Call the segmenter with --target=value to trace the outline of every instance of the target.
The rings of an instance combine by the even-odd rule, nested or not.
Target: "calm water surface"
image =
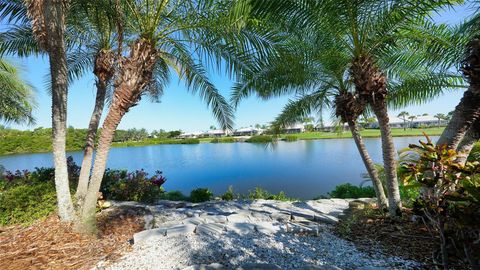
[[[179,190],[188,195],[193,188],[208,187],[216,194],[222,194],[231,184],[237,192],[246,193],[258,186],[262,187],[272,192],[286,191],[289,196],[305,199],[312,198],[331,191],[336,185],[348,182],[358,185],[362,180],[362,174],[366,171],[352,139],[326,139],[320,140],[289,142],[281,142],[273,149],[260,144],[242,143],[230,143],[220,144],[206,143],[194,145],[160,145],[139,147],[115,148],[111,150],[108,162],[108,168],[135,170],[142,168],[151,173],[161,169],[167,178],[165,185],[166,190]],[[32,169],[36,167],[53,167],[52,155],[48,153],[41,154],[27,154],[8,156],[0,156],[0,163],[9,170],[24,169]],[[365,142],[372,157],[375,162],[381,163],[381,142],[379,138],[366,138]],[[407,147],[409,143],[417,143],[420,137],[399,137],[394,139],[397,150]],[[70,152],[77,164],[81,164],[82,152]]]

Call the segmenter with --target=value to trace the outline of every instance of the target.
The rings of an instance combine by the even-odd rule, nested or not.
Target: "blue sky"
[[[123,129],[132,128],[145,128],[150,131],[155,129],[174,130],[179,129],[186,131],[206,130],[212,125],[218,126],[210,111],[198,96],[193,95],[175,78],[167,87],[160,103],[152,103],[146,98],[141,101],[139,105],[133,108],[124,117],[119,127]],[[37,107],[34,112],[37,122],[35,126],[26,126],[11,124],[10,127],[21,129],[30,129],[41,126],[46,127],[51,127],[51,98],[44,87],[46,75],[48,71],[48,59],[44,57],[30,57],[25,59],[11,58],[10,60],[22,69],[22,77],[36,88]],[[93,108],[95,93],[94,76],[89,74],[82,79],[76,82],[70,87],[68,103],[68,124],[77,128],[86,128]],[[291,97],[286,96],[265,101],[252,97],[244,100],[240,105],[235,115],[235,128],[243,127],[258,124],[266,124],[272,121]],[[447,113],[453,110],[463,94],[462,90],[448,93],[428,103],[417,106],[411,106],[403,109],[412,114],[420,114],[427,113],[432,115],[438,113]],[[472,14],[472,10],[467,8],[467,4],[451,10],[447,10],[433,17],[436,22],[455,24]],[[230,88],[233,82],[227,77],[213,72],[210,77],[220,91],[228,98],[230,94]],[[399,111],[391,111],[390,115],[396,115]],[[324,118],[329,120],[330,114],[325,114]]]

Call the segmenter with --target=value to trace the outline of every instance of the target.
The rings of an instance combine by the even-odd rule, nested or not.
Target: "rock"
[[[287,225],[287,230],[288,232],[306,234],[316,236],[318,236],[320,230],[318,225],[316,224],[312,224],[306,225],[290,222],[288,222]]]
[[[182,224],[188,224],[197,225],[205,223],[205,220],[203,218],[197,217],[193,217],[185,219],[182,222]]]
[[[361,202],[356,201],[353,201],[349,202],[349,208],[352,209],[356,209],[360,210],[365,208],[365,204]]]
[[[228,222],[235,222],[239,223],[244,222],[249,222],[250,220],[250,216],[243,213],[244,214],[240,214],[236,213],[238,214],[232,214],[226,217]]]
[[[266,234],[274,234],[280,231],[281,229],[281,227],[270,222],[258,222],[254,224],[255,231]]]
[[[203,219],[205,223],[226,223],[227,221],[227,217],[222,215],[206,215],[208,216],[203,216]]]
[[[284,222],[289,221],[291,220],[291,216],[290,213],[282,212],[275,212],[270,215],[270,216],[273,220],[282,221]]]
[[[182,269],[185,270],[225,270],[229,269],[220,264],[216,263],[212,263],[212,264],[207,265],[201,264],[203,265],[198,265],[190,266]]]
[[[196,227],[195,232],[196,233],[203,233],[212,235],[216,235],[223,234],[226,230],[226,228],[224,224],[216,223],[209,223],[207,224],[201,224]]]
[[[154,216],[152,215],[144,215],[144,217],[145,227],[144,225],[145,230],[149,230],[153,228],[154,224]]]
[[[319,222],[330,224],[334,224],[338,222],[340,220],[336,217],[332,216],[324,214],[325,215],[318,214],[316,215],[314,215],[314,221]]]
[[[226,224],[226,227],[227,231],[231,231],[236,233],[239,234],[246,234],[255,231],[255,227],[254,224],[243,222],[230,222]]]
[[[299,269],[301,270],[343,270],[340,268],[335,266],[329,265],[322,265],[318,266],[306,266]]]
[[[271,264],[265,264],[249,263],[251,264],[246,264],[240,267],[236,268],[236,270],[280,270],[283,269],[279,267],[279,266]]]
[[[380,267],[369,266],[366,266],[362,267],[356,268],[356,270],[389,270],[388,268]]]
[[[182,224],[184,225],[179,225],[171,227],[166,228],[166,235],[169,236],[173,236],[185,234],[189,233],[193,233],[195,230],[196,226],[192,224]]]
[[[161,228],[157,229],[154,229],[142,231],[134,234],[133,238],[134,240],[134,244],[140,244],[144,242],[148,239],[155,238],[157,238],[161,236],[165,236],[167,231],[165,228]]]

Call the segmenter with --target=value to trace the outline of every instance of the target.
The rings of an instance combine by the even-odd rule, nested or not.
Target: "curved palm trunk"
[[[359,131],[358,125],[353,121],[348,121],[348,124],[357,147],[369,175],[372,180],[372,184],[376,194],[378,207],[381,209],[387,209],[388,205],[387,198],[386,198],[382,183],[380,179],[374,163],[367,151],[366,147],[362,138]]]
[[[109,50],[100,50],[95,57],[95,62],[94,73],[97,78],[97,84],[96,82],[97,90],[94,109],[90,120],[89,127],[86,139],[86,145],[84,151],[84,157],[82,163],[76,195],[77,203],[80,207],[81,206],[87,191],[88,187],[93,155],[96,136],[99,124],[103,111],[107,89],[109,83],[114,74],[114,53]]]
[[[385,101],[379,102],[372,104],[372,108],[378,120],[381,134],[383,159],[387,181],[387,189],[389,205],[389,212],[391,216],[397,216],[401,215],[401,210],[402,204],[400,196],[399,187],[397,176],[397,168],[396,153],[390,128],[387,107]]]
[[[397,175],[397,168],[396,153],[390,127],[386,101],[387,93],[387,78],[377,66],[372,58],[368,56],[362,56],[354,59],[350,70],[355,86],[356,90],[362,100],[370,105],[377,118],[379,125],[381,134],[383,159],[386,176],[386,180],[389,205],[389,212],[391,216],[396,216],[401,215],[401,209],[402,205],[399,190]]]
[[[464,94],[460,102],[456,107],[453,114],[451,119],[440,137],[437,142],[437,145],[446,145],[450,149],[456,149],[465,135],[476,119],[479,119],[480,115],[480,95],[474,94],[473,89],[474,85],[470,85],[470,88]],[[480,94],[480,86],[477,86],[476,92]]]
[[[42,35],[38,39],[41,44],[40,47],[44,47],[47,51],[49,56],[52,87],[52,143],[55,172],[55,182],[59,215],[60,219],[64,221],[73,221],[76,217],[70,192],[69,185],[66,152],[66,131],[67,109],[68,82],[66,50],[64,37],[65,29],[65,1],[57,0],[46,0],[43,7],[44,17],[44,24],[46,35]],[[37,18],[38,23],[42,20]],[[30,4],[29,8],[35,6]]]
[[[97,194],[100,188],[106,166],[108,155],[114,135],[115,131],[124,115],[139,99],[143,91],[152,78],[152,74],[156,60],[156,49],[147,41],[142,39],[136,41],[131,47],[131,52],[128,58],[122,60],[120,74],[115,90],[113,101],[102,127],[102,132],[100,136],[91,177],[84,203],[81,210],[81,223],[79,224],[80,230],[89,233],[94,233],[96,229],[95,225],[95,214],[97,198]]]
[[[463,164],[465,164],[469,155],[475,144],[477,142],[480,140],[480,119],[477,119],[466,133],[459,145],[458,144],[457,150],[458,154],[456,160],[456,162]]]
[[[446,145],[450,149],[456,149],[469,129],[476,120],[480,118],[480,39],[477,38],[472,40],[467,47],[467,56],[462,63],[462,72],[464,76],[468,80],[470,84],[468,89],[455,109],[451,119],[446,128],[437,142],[440,145]]]
[[[97,90],[95,104],[93,112],[90,120],[89,127],[86,139],[86,145],[84,151],[84,155],[81,167],[76,195],[77,201],[80,205],[87,192],[91,168],[95,142],[95,140],[100,120],[103,110],[104,106],[107,87],[107,83],[104,81],[97,81]]]

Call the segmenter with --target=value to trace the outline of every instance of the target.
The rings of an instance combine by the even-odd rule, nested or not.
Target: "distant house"
[[[261,134],[261,130],[260,129],[256,129],[251,127],[246,127],[248,128],[241,128],[234,131],[233,134],[235,136],[250,136],[254,135]]]
[[[305,126],[302,124],[297,124],[295,125],[289,126],[285,128],[284,127],[284,132],[288,134],[299,133],[301,133],[305,131]]]
[[[197,132],[193,132],[183,133],[178,136],[178,138],[200,138],[205,136],[205,133],[204,132],[196,131]]]
[[[227,135],[228,135],[226,131],[225,133],[225,130],[222,130],[219,129],[215,130],[210,130],[206,132],[206,135],[209,137],[221,137]]]
[[[389,116],[389,123],[392,128],[408,128],[429,127],[433,127],[438,125],[439,124],[438,119],[432,116],[428,115],[424,115],[420,116],[416,116],[416,118],[412,120],[408,119],[407,118],[406,123],[403,119],[396,117]],[[375,122],[370,125],[370,128],[379,128],[378,122]],[[448,120],[440,120],[440,125],[444,126],[448,124]]]

